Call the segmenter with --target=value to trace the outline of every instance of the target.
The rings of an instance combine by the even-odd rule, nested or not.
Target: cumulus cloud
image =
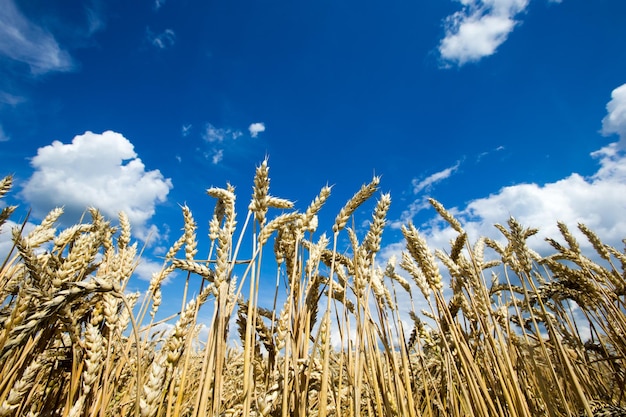
[[[165,49],[173,46],[176,41],[176,37],[175,32],[171,29],[167,29],[162,32],[158,34],[153,33],[148,27],[146,33],[147,38],[150,43],[154,46],[160,49]]]
[[[30,162],[35,171],[24,186],[21,195],[31,206],[35,216],[41,217],[54,207],[63,206],[69,218],[77,217],[88,207],[92,206],[98,208],[109,218],[116,218],[119,211],[124,211],[128,216],[134,228],[136,236],[143,239],[156,231],[146,224],[154,214],[156,204],[165,201],[172,184],[170,179],[165,179],[159,170],[146,171],[145,166],[134,150],[133,144],[119,133],[108,131],[101,134],[89,132],[76,136],[69,145],[56,140],[50,145],[38,149],[37,155]]]
[[[557,227],[557,220],[567,224],[580,241],[582,247],[589,246],[584,236],[575,230],[578,223],[583,223],[593,230],[607,243],[621,248],[621,241],[626,235],[626,220],[623,214],[626,203],[626,153],[618,142],[614,142],[589,155],[598,162],[599,167],[595,173],[585,178],[575,172],[560,180],[545,184],[525,183],[504,187],[497,192],[486,197],[475,199],[463,207],[449,208],[462,223],[472,241],[481,236],[488,236],[497,239],[503,238],[493,225],[497,223],[504,224],[512,216],[525,226],[539,228],[540,233],[529,242],[540,252],[549,249],[543,238],[548,237],[558,238],[560,234]],[[613,91],[612,98],[607,107],[608,114],[603,120],[604,134],[617,133],[623,141],[626,124],[626,115],[624,109],[626,86],[622,86]],[[445,248],[456,233],[436,216],[421,227],[433,248]],[[410,220],[411,215],[425,207],[423,198],[413,203],[418,210],[407,211],[404,220]]]
[[[264,123],[251,123],[248,129],[252,138],[256,138],[257,137],[259,133],[264,132],[266,128]]]
[[[0,10],[0,54],[11,60],[27,64],[33,74],[40,74],[58,71],[70,71],[74,69],[75,65],[69,53],[61,48],[51,33],[44,28],[37,25],[27,19],[18,8],[13,0],[2,0]]]
[[[607,110],[607,114],[602,121],[602,133],[605,135],[617,134],[620,138],[620,142],[622,147],[626,146],[626,84],[624,84],[613,90],[611,95],[611,99],[606,106]]]
[[[460,66],[470,62],[475,62],[487,56],[494,54],[499,46],[505,41],[518,23],[514,18],[528,7],[529,0],[457,0],[463,5],[463,9],[447,17],[444,22],[445,35],[439,46],[439,52],[443,60],[447,63],[452,63]]]
[[[164,264],[161,262],[148,259],[146,256],[142,256],[139,261],[134,271],[134,276],[144,281],[150,282],[153,274],[160,272]],[[165,285],[172,279],[172,275],[168,276],[164,282]]]

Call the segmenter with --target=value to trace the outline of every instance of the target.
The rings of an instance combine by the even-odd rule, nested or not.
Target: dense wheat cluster
[[[0,416],[382,416],[529,416],[624,415],[626,336],[624,252],[606,245],[584,225],[577,225],[596,252],[585,255],[565,224],[558,224],[562,236],[549,241],[554,252],[542,257],[527,246],[527,239],[537,232],[511,218],[506,225],[498,225],[503,241],[482,238],[470,243],[463,227],[438,201],[430,202],[458,234],[449,248],[432,251],[414,224],[404,225],[405,251],[382,266],[377,259],[391,198],[388,194],[378,194],[379,178],[364,185],[340,211],[328,235],[318,232],[318,214],[332,192],[325,186],[304,212],[294,211],[292,202],[270,195],[268,163],[263,162],[257,169],[248,214],[242,221],[236,216],[234,187],[208,189],[216,207],[209,225],[210,250],[207,259],[198,259],[196,224],[190,208],[182,207],[185,227],[143,295],[126,290],[139,258],[126,215],[120,214],[116,228],[95,209],[87,210],[89,220],[60,231],[55,228],[62,210],[55,209],[33,230],[5,227],[15,207],[5,206],[0,215],[2,233],[12,233],[13,250],[0,269]],[[185,297],[178,314],[165,322],[158,317],[164,282],[177,269],[186,275]],[[366,232],[347,227],[359,206],[373,198],[378,199]],[[269,281],[277,288],[273,305],[259,304],[259,287]],[[211,322],[200,322],[197,315],[203,306],[213,312]],[[239,255],[244,240],[252,243],[252,257]],[[261,272],[266,264],[277,265],[274,278]],[[0,182],[2,197],[10,190],[10,176]],[[429,306],[414,312],[414,304]]]

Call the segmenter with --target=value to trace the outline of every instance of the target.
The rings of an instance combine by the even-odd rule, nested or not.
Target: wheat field
[[[15,207],[7,205],[0,214],[2,233],[12,234],[13,250],[0,266],[0,416],[172,416],[454,416],[625,416],[626,290],[624,251],[607,245],[583,224],[576,225],[595,251],[586,255],[566,224],[558,224],[561,235],[548,240],[553,252],[543,257],[527,246],[527,239],[538,232],[511,219],[498,227],[503,241],[481,238],[471,243],[462,225],[437,200],[430,203],[457,234],[449,247],[432,250],[413,223],[402,226],[405,248],[397,258],[378,261],[391,196],[379,193],[379,177],[362,186],[343,207],[326,233],[318,229],[318,214],[331,194],[331,187],[323,187],[304,212],[294,210],[292,201],[270,195],[268,165],[266,160],[257,167],[249,210],[241,219],[236,212],[233,186],[206,190],[215,207],[208,231],[210,249],[206,259],[198,259],[197,226],[190,208],[183,206],[184,232],[164,256],[162,271],[155,273],[145,294],[126,289],[141,255],[126,216],[121,212],[115,226],[95,209],[89,209],[86,221],[57,231],[62,209],[54,209],[33,230],[6,227]],[[175,317],[159,318],[164,283],[174,271],[186,278],[183,303]],[[258,288],[268,279],[262,268],[275,264],[275,296],[272,304],[261,305]],[[376,199],[367,230],[362,233],[348,226],[363,203]],[[11,191],[11,176],[0,182],[0,197]],[[209,323],[198,318],[201,307],[212,311]],[[242,245],[252,245],[252,257],[240,256]]]

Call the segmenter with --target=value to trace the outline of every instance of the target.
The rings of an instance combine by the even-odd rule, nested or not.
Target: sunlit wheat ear
[[[400,262],[399,266],[409,273],[420,290],[426,299],[430,296],[431,292],[428,282],[425,275],[415,262],[408,253],[402,251],[402,259]]]
[[[8,206],[3,208],[0,212],[0,228],[3,226],[17,208],[17,206]]]
[[[161,286],[157,286],[151,293],[152,302],[152,306],[150,312],[150,316],[154,319],[159,308],[162,302],[162,293]]]
[[[385,269],[384,274],[391,279],[396,282],[407,292],[411,295],[411,288],[410,283],[396,272],[396,266],[397,260],[395,254],[388,259]]]
[[[529,274],[531,270],[533,258],[537,257],[535,253],[529,249],[526,243],[527,239],[537,233],[539,229],[530,228],[524,229],[515,218],[510,217],[507,223],[509,226],[509,230],[499,224],[493,225],[508,239],[508,244],[504,252],[503,260],[518,274],[523,273]],[[488,239],[485,244],[489,244]]]
[[[579,222],[578,226],[579,230],[585,235],[587,239],[592,245],[596,252],[606,261],[610,261],[610,253],[608,249],[608,245],[604,244],[597,235],[584,224]]]
[[[2,199],[10,190],[12,188],[13,178],[11,175],[9,175],[0,180],[0,199]],[[0,212],[0,227],[6,222],[18,206],[8,206],[3,208]]]
[[[359,191],[352,197],[340,211],[335,220],[335,224],[333,226],[333,232],[336,233],[343,229],[346,225],[350,217],[358,207],[372,196],[376,191],[380,182],[380,177],[375,176],[369,184],[363,185]]]
[[[575,238],[571,233],[568,228],[566,224],[562,222],[556,222],[559,230],[569,246],[569,249],[576,254],[580,254],[581,252],[579,244]]]
[[[36,248],[42,244],[51,240],[54,238],[56,231],[54,225],[58,219],[63,213],[63,208],[55,208],[46,215],[42,222],[31,231],[25,238],[26,241],[29,247]]]
[[[187,304],[182,312],[179,319],[174,326],[174,330],[168,337],[165,344],[164,352],[166,356],[168,364],[175,366],[178,362],[183,352],[185,346],[185,342],[192,330],[198,309],[205,303],[209,295],[213,290],[212,285],[206,285],[198,296]]]
[[[120,302],[120,299],[114,295],[105,293],[102,297],[103,317],[107,326],[112,329],[116,327],[116,325],[118,318]]]
[[[289,209],[293,208],[294,204],[292,201],[286,199],[270,196],[269,195],[267,202],[268,207],[286,210],[284,209]]]
[[[114,292],[119,295],[119,289],[116,285],[94,278],[87,282],[74,282],[69,288],[56,291],[53,297],[42,302],[37,307],[37,311],[29,315],[22,324],[12,329],[8,340],[3,347],[0,353],[0,361],[14,348],[21,345],[30,337],[37,333],[40,327],[56,316],[64,308],[69,306],[77,299],[96,292]]]
[[[185,250],[185,256],[186,260],[191,261],[193,260],[197,252],[196,230],[197,226],[190,209],[186,205],[182,207],[184,222],[184,228]]]
[[[3,198],[10,190],[12,186],[13,181],[13,177],[12,175],[8,175],[1,179],[0,181],[0,198]]]
[[[429,198],[428,200],[430,203],[436,210],[439,214],[453,229],[459,233],[463,233],[464,231],[462,227],[460,222],[447,210],[446,210],[442,204],[433,198]]]
[[[265,222],[265,218],[268,208],[268,201],[269,185],[270,181],[269,176],[269,169],[267,163],[267,158],[256,169],[252,198],[251,202],[248,208],[254,215],[259,224],[263,225]]]
[[[310,277],[317,273],[321,259],[323,250],[327,247],[331,240],[325,235],[327,234],[322,234],[318,240],[317,244],[311,244],[307,241],[302,241],[309,251],[309,256],[307,260],[305,265],[305,269],[306,275]]]
[[[424,238],[419,233],[412,223],[409,223],[408,226],[402,226],[402,232],[405,238],[407,249],[415,261],[418,263],[419,267],[423,272],[430,288],[434,290],[439,290],[443,289],[442,278],[434,257],[429,248]]]
[[[125,212],[120,212],[118,216],[119,221],[121,230],[120,234],[117,241],[118,247],[120,250],[124,249],[129,245],[131,238],[131,225],[128,217]]]
[[[125,295],[126,301],[123,306],[116,321],[115,330],[119,336],[125,331],[128,326],[130,322],[132,311],[140,296],[139,291],[134,293],[128,294]]]
[[[60,232],[54,239],[54,246],[52,252],[60,253],[62,250],[75,240],[78,235],[84,233],[88,232],[92,229],[92,225],[88,224],[76,224],[65,229]]]
[[[205,265],[197,262],[186,260],[172,259],[172,266],[178,269],[196,274],[200,276],[209,282],[215,282],[215,272],[209,268]]]
[[[0,406],[0,416],[4,417],[12,414],[20,405],[24,400],[24,398],[33,386],[37,375],[43,364],[44,363],[38,358],[34,360],[27,366],[22,375],[14,384],[6,398]]]
[[[223,208],[223,214],[224,223],[223,228],[227,235],[233,236],[236,224],[235,215],[235,204],[236,198],[233,185],[228,184],[226,189],[215,187],[210,188],[207,190],[207,194],[212,197],[217,199],[221,204]]]
[[[374,212],[372,222],[363,243],[363,247],[370,253],[377,253],[380,249],[383,231],[386,223],[386,216],[391,204],[391,195],[388,193],[382,195],[377,204]]]
[[[87,322],[85,330],[85,366],[83,372],[83,389],[85,394],[89,393],[96,383],[99,376],[99,371],[103,364],[105,349],[105,342],[99,330],[94,326]]]
[[[278,317],[276,329],[276,348],[278,351],[282,350],[285,346],[286,341],[289,333],[289,327],[291,316],[291,314],[288,308],[290,304],[289,300],[286,300],[282,308]]]
[[[453,262],[457,262],[465,245],[467,241],[467,235],[465,232],[461,232],[453,242],[451,247],[450,254],[450,258]]]
[[[302,214],[295,212],[293,213],[287,213],[280,215],[273,219],[265,225],[259,234],[258,239],[260,245],[263,246],[267,241],[273,232],[279,229],[289,223],[297,221],[301,221]]]
[[[95,233],[91,232],[80,235],[75,241],[67,256],[57,271],[55,279],[53,283],[56,287],[60,286],[62,282],[71,281],[78,281],[83,279],[88,265],[94,261],[99,249],[100,244]]]
[[[143,387],[140,399],[140,413],[141,417],[152,417],[156,414],[163,390],[163,382],[165,378],[166,369],[167,365],[165,356],[161,354],[157,354],[157,356],[153,361],[146,376],[147,379],[143,386]]]
[[[42,265],[38,262],[38,258],[33,248],[29,245],[27,240],[21,235],[21,231],[19,227],[14,227],[12,230],[12,239],[15,244],[24,266],[28,272],[29,277],[33,280],[33,282],[39,285],[43,282],[44,274]]]
[[[382,269],[378,265],[370,272],[370,279],[371,287],[377,299],[381,306],[387,306],[392,310],[396,310],[396,306],[387,287],[384,286],[383,280],[384,274]]]
[[[317,214],[330,196],[332,187],[328,186],[324,186],[316,198],[312,201],[307,209],[304,214],[303,222],[303,226],[306,231],[315,231],[317,227]]]

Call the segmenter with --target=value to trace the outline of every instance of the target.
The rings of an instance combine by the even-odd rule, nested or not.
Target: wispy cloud
[[[454,165],[445,169],[430,175],[422,180],[414,179],[413,182],[413,193],[416,194],[420,193],[421,191],[430,189],[433,185],[450,177],[453,173],[457,171],[459,167],[461,162],[457,161]]]
[[[260,122],[262,123],[251,123],[248,129],[252,138],[256,138],[257,137],[259,133],[264,132],[266,128],[264,123]]]
[[[210,143],[218,142],[222,142],[228,139],[236,139],[243,135],[242,131],[228,128],[218,128],[211,124],[212,123],[207,123],[204,131],[202,135],[203,139]]]
[[[223,149],[214,149],[211,156],[211,160],[213,164],[217,164],[221,162],[223,159],[224,153]]]
[[[75,67],[75,63],[69,53],[62,49],[52,34],[44,28],[33,23],[23,15],[13,0],[2,0],[0,10],[0,54],[11,60],[28,65],[33,74],[42,74],[50,72],[72,71]]]
[[[4,91],[0,91],[0,103],[8,105],[14,107],[22,103],[27,100],[24,97],[8,93]]]
[[[157,11],[163,7],[163,6],[166,2],[166,0],[154,0],[153,7],[154,10]]]
[[[0,142],[10,141],[10,138],[5,132],[2,125],[0,125]]]
[[[190,124],[184,124],[181,129],[181,133],[183,137],[187,137],[190,133],[192,128],[192,125]]]
[[[514,18],[527,9],[530,0],[457,0],[463,5],[463,9],[447,17],[444,22],[445,36],[439,44],[439,53],[446,64],[456,64],[461,66],[469,62],[475,62],[487,56],[494,54],[499,46],[507,40],[508,36],[518,23]]]
[[[219,128],[207,122],[201,136],[206,142],[210,144],[210,149],[204,153],[206,159],[208,159],[215,165],[220,163],[224,157],[224,146],[228,146],[228,142],[234,141],[244,135],[239,129],[223,128]]]
[[[165,179],[159,170],[146,171],[145,166],[134,150],[133,144],[119,133],[107,131],[101,134],[89,132],[76,136],[69,145],[56,141],[49,145],[38,149],[37,155],[30,161],[35,171],[24,186],[21,195],[31,206],[35,216],[41,217],[54,207],[64,206],[69,221],[74,221],[88,207],[92,206],[99,209],[110,218],[116,218],[120,209],[127,214],[137,237],[145,240],[152,233],[152,239],[158,239],[158,231],[147,224],[154,214],[156,204],[165,201],[172,184],[170,179]]]
[[[171,29],[167,29],[162,32],[158,34],[153,33],[148,27],[146,30],[146,36],[149,42],[154,46],[160,49],[165,49],[174,46],[176,41],[176,37],[175,32]]]

